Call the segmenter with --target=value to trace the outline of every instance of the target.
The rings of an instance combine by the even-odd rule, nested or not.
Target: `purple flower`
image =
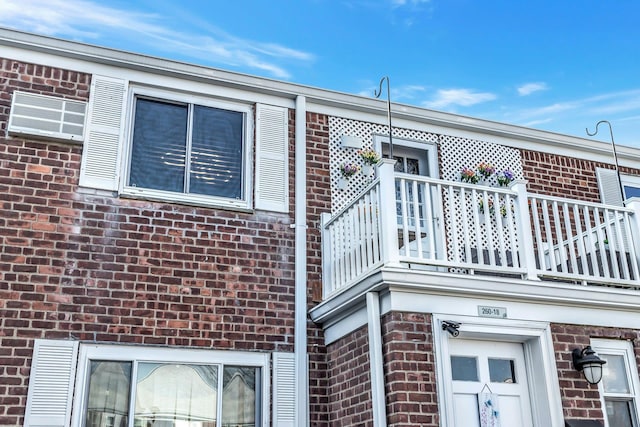
[[[498,174],[497,179],[498,184],[501,186],[508,186],[510,182],[514,181],[514,175],[510,170],[506,169]]]

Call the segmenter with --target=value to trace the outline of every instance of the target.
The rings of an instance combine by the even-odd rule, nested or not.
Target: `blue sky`
[[[211,0],[121,0],[103,1],[76,0],[0,0],[0,26],[209,66],[349,93],[372,96],[382,76],[390,76],[392,101],[491,120],[584,137],[587,126],[592,132],[600,119],[612,122],[616,144],[640,147],[640,3],[636,0],[535,0]],[[601,126],[597,139],[610,141],[608,128]]]

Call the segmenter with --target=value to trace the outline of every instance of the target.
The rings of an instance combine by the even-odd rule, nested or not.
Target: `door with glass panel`
[[[434,187],[422,181],[409,178],[396,179],[396,208],[399,231],[400,249],[400,254],[415,257],[429,258],[436,257],[442,242],[438,239],[441,215],[440,210],[439,195]],[[393,157],[396,162],[394,168],[395,172],[424,177],[436,177],[436,171],[434,146],[429,145],[419,146],[415,143],[409,146],[394,144]],[[382,146],[383,156],[388,157],[388,144]]]
[[[449,339],[449,350],[453,391],[454,425],[458,427],[477,427],[498,425],[504,427],[533,427],[529,389],[526,374],[526,369],[523,345],[519,343],[456,339]],[[484,425],[480,420],[482,416]]]

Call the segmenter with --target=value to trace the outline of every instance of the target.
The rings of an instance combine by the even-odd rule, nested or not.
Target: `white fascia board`
[[[88,64],[108,66],[111,71],[126,74],[112,76],[135,80],[131,78],[133,70],[142,72],[140,81],[154,74],[184,80],[200,81],[206,85],[214,84],[218,88],[223,86],[251,93],[254,101],[256,93],[271,96],[275,100],[284,98],[290,100],[290,105],[259,100],[264,103],[292,108],[295,97],[301,95],[307,98],[308,111],[386,124],[386,101],[377,99],[317,88],[164,59],[6,29],[0,27],[0,46],[6,46],[4,56],[11,58],[11,47],[21,49],[21,54],[13,59],[28,60],[25,51],[49,54],[47,65],[62,66],[58,61],[51,61],[52,57],[80,60],[67,67],[76,71],[95,72]],[[610,143],[480,119],[400,104],[392,103],[392,125],[414,129],[423,126],[426,131],[497,142],[497,138],[502,138],[499,143],[517,148],[524,148],[538,151],[563,154],[568,156],[611,163],[611,148]],[[621,165],[635,167],[640,164],[640,149],[620,146],[617,153]],[[158,84],[167,84],[161,78]]]
[[[589,325],[627,327],[634,328],[640,323],[640,313],[637,309],[640,304],[640,293],[634,290],[617,289],[595,286],[578,286],[551,282],[518,280],[495,277],[479,278],[475,276],[450,275],[430,272],[414,272],[406,270],[387,268],[371,276],[366,280],[323,302],[310,310],[311,320],[331,329],[332,340],[348,332],[356,325],[361,324],[362,320],[348,319],[363,305],[366,292],[372,290],[381,292],[381,312],[401,311],[431,313],[443,313],[443,307],[451,308],[450,314],[478,315],[478,305],[506,307],[509,317],[516,317],[525,320],[542,320],[550,322],[574,323]]]

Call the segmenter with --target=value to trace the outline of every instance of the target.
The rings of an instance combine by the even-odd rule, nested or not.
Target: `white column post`
[[[378,171],[380,179],[380,187],[379,200],[380,211],[382,242],[382,258],[385,265],[399,265],[398,229],[397,222],[395,184],[394,168],[395,160],[385,158],[378,166]]]
[[[526,279],[531,280],[540,280],[537,275],[536,267],[535,252],[533,242],[533,235],[530,220],[530,215],[528,201],[528,194],[526,186],[526,181],[522,180],[516,180],[511,183],[510,188],[517,193],[517,198],[518,214],[516,219],[516,223],[518,227],[518,237],[520,242],[520,246],[519,250],[522,261],[526,270]]]
[[[376,292],[367,292],[366,298],[368,326],[369,352],[371,380],[373,423],[374,427],[387,427],[386,397],[385,395],[384,372],[382,341],[382,334],[380,320],[380,305],[379,294]]]

